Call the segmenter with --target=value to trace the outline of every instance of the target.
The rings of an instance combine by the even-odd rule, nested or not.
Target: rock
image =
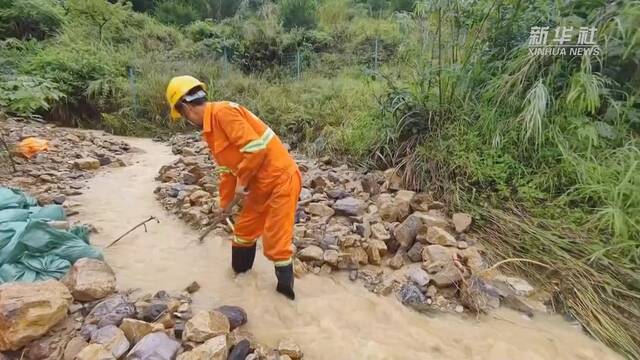
[[[443,269],[430,276],[435,285],[439,287],[447,287],[458,282],[462,279],[462,275],[460,270],[452,262],[445,264]]]
[[[456,232],[460,233],[465,232],[468,230],[472,222],[472,218],[469,214],[463,213],[454,213],[452,217],[452,221],[455,227]]]
[[[106,349],[103,345],[99,344],[90,344],[82,349],[76,356],[75,360],[115,360],[115,359],[110,351]]]
[[[195,191],[189,195],[189,199],[192,204],[195,205],[201,205],[203,204],[203,200],[205,200],[211,197],[211,195],[207,192],[203,190],[197,190]]]
[[[73,163],[74,168],[82,170],[94,170],[99,168],[100,166],[100,162],[98,159],[90,158],[83,158],[81,159],[75,160]]]
[[[435,298],[436,295],[438,290],[437,291],[437,287],[434,285],[429,285],[425,294],[428,298]]]
[[[184,148],[181,149],[181,154],[184,156],[196,156],[197,154],[193,149],[184,147],[186,148]]]
[[[391,190],[400,190],[402,187],[402,179],[398,172],[395,168],[391,168],[384,171],[384,174],[386,181],[387,188]]]
[[[234,346],[229,354],[228,360],[245,360],[250,351],[251,351],[250,346],[250,342],[247,340],[242,340],[242,341],[238,343]]]
[[[368,242],[368,246],[371,247],[375,248],[379,252],[380,256],[382,256],[386,255],[387,251],[387,246],[385,242],[381,240],[369,240]]]
[[[338,266],[339,255],[338,251],[330,249],[324,252],[323,257],[324,262],[328,263],[329,264],[334,267]]]
[[[330,199],[336,200],[345,198],[349,196],[349,193],[341,189],[331,189],[325,192]]]
[[[368,246],[366,250],[366,252],[368,256],[368,262],[374,265],[381,265],[381,258],[382,258],[378,248],[372,246]]]
[[[232,347],[237,345],[241,342],[245,340],[249,342],[252,348],[256,348],[256,342],[254,336],[248,331],[244,330],[240,328],[235,328],[227,337],[229,346]]]
[[[311,214],[316,215],[322,217],[329,217],[334,215],[335,211],[330,207],[325,204],[321,203],[310,203],[308,206],[307,211]]]
[[[303,187],[301,190],[300,196],[300,200],[303,201],[307,200],[312,198],[312,191],[307,188]]]
[[[337,268],[341,270],[354,270],[359,268],[359,264],[358,261],[353,254],[349,253],[339,253],[338,258]]]
[[[277,348],[279,354],[288,356],[292,359],[297,360],[295,359],[300,359],[303,357],[303,353],[300,348],[291,338],[286,338],[279,341]]]
[[[363,191],[370,194],[371,195],[375,195],[379,193],[380,193],[380,185],[378,184],[378,180],[380,177],[375,173],[367,173],[361,180],[361,184]]]
[[[89,341],[95,332],[96,331],[98,330],[98,326],[94,324],[84,324],[81,328],[79,335],[86,341]]]
[[[76,330],[76,326],[80,324],[71,318],[67,318],[53,327],[46,335],[46,336],[31,342],[24,349],[24,359],[29,360],[58,360],[63,358],[65,348]]]
[[[129,350],[130,344],[125,335],[124,332],[114,325],[108,325],[97,330],[93,335],[91,339],[91,343],[95,343],[103,345],[105,349],[111,352],[116,359],[119,358]]]
[[[120,328],[123,332],[126,337],[130,342],[134,344],[141,340],[145,336],[150,333],[156,331],[160,331],[164,330],[164,326],[161,324],[150,323],[135,319],[127,318],[122,321]]]
[[[435,226],[429,226],[426,235],[426,239],[428,243],[435,244],[445,246],[450,246],[457,247],[457,240],[450,234],[445,230],[439,227]]]
[[[67,316],[67,311],[72,300],[72,296],[64,285],[57,281],[49,280],[35,283],[6,283],[0,286],[0,351],[18,350],[31,341],[41,337],[55,325]]]
[[[426,305],[426,297],[422,293],[420,289],[415,285],[410,283],[402,284],[402,286],[397,294],[398,299],[405,305],[419,310],[423,309]]]
[[[502,303],[504,306],[516,311],[519,311],[530,317],[534,317],[534,309],[523,299],[518,296],[512,294],[508,294],[502,299]]]
[[[54,197],[53,196],[52,202],[56,204],[61,205],[65,202],[66,198],[64,195],[58,195]]]
[[[462,313],[464,311],[464,307],[461,305],[457,305],[455,309],[456,313]]]
[[[195,316],[185,323],[185,330],[183,334],[183,339],[185,340],[197,342],[203,342],[211,338],[221,335],[227,335],[230,331],[230,323],[226,316],[220,312],[216,311],[201,311],[193,315]]]
[[[415,242],[418,231],[422,225],[421,220],[417,217],[413,216],[409,216],[405,221],[395,228],[394,233],[395,238],[403,249],[409,249],[413,244]]]
[[[293,267],[294,275],[296,278],[300,278],[309,271],[306,264],[296,257],[293,261]]]
[[[348,248],[344,250],[346,253],[351,254],[356,261],[361,265],[367,265],[368,263],[368,255],[366,251],[363,248],[359,247],[351,247],[353,248]]]
[[[467,242],[465,241],[458,241],[457,243],[457,247],[460,249],[467,249],[469,246]]]
[[[158,320],[162,315],[169,312],[168,305],[164,302],[160,301],[156,301],[151,303],[136,304],[137,318],[148,322],[154,322]]]
[[[422,253],[423,257],[423,261],[429,263],[444,264],[448,263],[453,262],[453,256],[454,252],[441,245],[429,245],[424,248]]]
[[[130,318],[135,316],[135,308],[133,304],[129,303],[124,295],[120,294],[115,294],[103,300],[94,307],[85,319],[85,324],[96,324],[98,328],[99,328],[109,325],[119,326],[122,322],[124,318]]]
[[[241,307],[235,306],[224,305],[217,308],[215,310],[221,313],[226,316],[229,322],[230,326],[230,330],[233,330],[247,323],[247,313]]]
[[[407,271],[407,277],[414,283],[421,288],[426,287],[430,281],[430,277],[428,273],[422,269],[418,267],[413,267]]]
[[[362,223],[356,224],[355,225],[356,229],[356,233],[361,236],[365,239],[369,239],[371,236],[371,225],[368,219],[364,218]]]
[[[425,245],[420,242],[415,242],[412,247],[408,250],[407,254],[411,261],[416,262],[421,262],[422,260],[422,251]]]
[[[154,332],[147,335],[140,340],[133,348],[125,358],[127,360],[171,360],[175,359],[175,356],[180,347],[180,342],[170,338],[165,332]]]
[[[198,180],[199,180],[197,176],[189,172],[183,172],[182,174],[181,172],[182,183],[186,185],[192,185],[197,184]]]
[[[417,217],[421,220],[422,224],[428,227],[431,227],[435,226],[439,227],[444,228],[448,226],[448,222],[446,218],[440,214],[432,213],[415,212],[411,215]]]
[[[106,166],[112,163],[112,159],[111,158],[106,156],[101,156],[103,157],[99,157],[98,159],[100,166]]]
[[[380,241],[385,241],[389,240],[391,236],[390,235],[382,223],[376,223],[371,226],[372,237],[375,239],[382,240]]]
[[[311,180],[310,185],[315,191],[319,192],[324,190],[328,183],[327,182],[322,176],[318,176]]]
[[[116,281],[115,274],[108,264],[100,260],[88,258],[83,258],[76,261],[69,271],[61,281],[64,284],[68,287],[75,300],[80,301],[92,301],[101,299],[115,292],[116,288]]]
[[[227,339],[225,335],[221,335],[209,339],[201,345],[197,346],[192,350],[184,353],[178,356],[176,360],[227,360],[228,347],[227,344]]]
[[[324,252],[323,251],[320,247],[313,245],[311,245],[297,252],[297,257],[304,261],[322,261]]]
[[[498,288],[511,290],[515,295],[525,297],[530,295],[535,289],[525,280],[521,278],[515,277],[510,277],[502,275],[498,275],[492,281]]]
[[[352,197],[348,197],[336,201],[333,206],[333,210],[334,209],[338,215],[355,216],[359,216],[364,214],[366,210],[366,205],[360,200]]]
[[[184,289],[184,290],[190,294],[192,294],[196,292],[200,289],[200,286],[198,282],[194,281]]]
[[[421,211],[425,212],[429,210],[429,206],[433,201],[433,200],[430,194],[426,193],[417,193],[411,200],[410,206],[413,211]]]
[[[396,270],[401,268],[404,264],[403,254],[399,250],[389,261],[389,267]]]
[[[465,307],[476,313],[486,313],[493,309],[497,309],[500,305],[500,294],[498,290],[486,282],[481,278],[477,277],[472,277],[467,281],[462,283],[460,287],[460,300]]]
[[[89,345],[82,337],[74,337],[68,342],[64,351],[63,360],[74,360],[79,353],[86,347]]]

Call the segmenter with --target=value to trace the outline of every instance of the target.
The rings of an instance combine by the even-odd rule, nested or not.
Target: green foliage
[[[280,12],[281,20],[285,29],[298,28],[305,28],[309,29],[315,27],[317,23],[316,10],[317,12],[318,5],[316,0],[280,0]]]
[[[49,104],[63,98],[64,94],[58,90],[56,84],[46,80],[37,77],[25,76],[3,76],[0,80],[0,108],[5,108],[11,113],[19,115],[32,115],[49,109]]]
[[[154,14],[160,21],[167,24],[184,25],[189,24],[197,20],[201,19],[201,15],[193,5],[188,2],[177,0],[162,1],[155,9]]]
[[[10,37],[25,39],[29,38],[40,39],[53,35],[61,26],[63,22],[64,10],[56,0],[0,0],[0,39],[4,39]]]
[[[391,0],[391,8],[395,11],[401,11],[410,12],[414,10],[415,0]]]

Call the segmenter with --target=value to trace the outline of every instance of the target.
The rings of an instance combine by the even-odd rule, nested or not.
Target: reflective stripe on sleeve
[[[271,128],[267,128],[267,129],[261,137],[246,144],[241,150],[243,152],[253,153],[262,150],[266,148],[268,144],[275,135],[275,134]]]

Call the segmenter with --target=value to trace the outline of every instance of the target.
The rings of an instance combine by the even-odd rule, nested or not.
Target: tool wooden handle
[[[207,227],[206,227],[198,238],[199,242],[203,242],[204,238],[220,223],[224,221],[230,214],[224,213],[213,219],[212,223]],[[232,209],[239,203],[242,198],[240,197],[235,197],[230,204],[229,203],[228,209]]]

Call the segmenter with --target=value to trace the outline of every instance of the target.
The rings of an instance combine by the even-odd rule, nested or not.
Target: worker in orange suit
[[[205,84],[190,76],[180,76],[172,78],[167,87],[166,97],[171,109],[171,118],[176,119],[182,116],[192,124],[202,128],[204,139],[208,144],[220,172],[219,190],[221,207],[226,214],[231,214],[231,205],[235,199],[243,199],[243,206],[234,224],[234,240],[232,246],[232,267],[236,273],[243,273],[252,268],[255,256],[257,238],[262,237],[265,256],[274,262],[277,281],[276,290],[291,299],[295,299],[292,259],[292,239],[296,208],[301,188],[301,176],[296,164],[281,141],[267,125],[247,109],[235,103],[226,101],[208,103]]]

